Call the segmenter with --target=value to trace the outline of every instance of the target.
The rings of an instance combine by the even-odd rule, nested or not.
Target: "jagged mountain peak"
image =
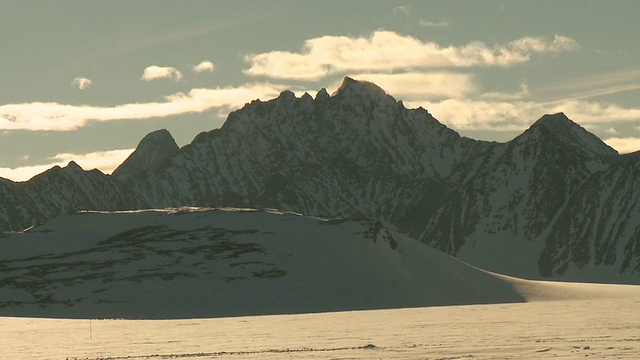
[[[440,123],[424,109],[408,110],[378,86],[372,83],[345,77],[339,89],[331,97],[325,89],[319,90],[314,99],[306,93],[298,98],[290,91],[283,91],[277,98],[265,101],[256,100],[231,113],[218,134],[210,133],[200,134],[194,144],[205,147],[221,147],[211,151],[221,154],[236,146],[238,152],[254,154],[246,162],[257,161],[277,167],[296,162],[334,167],[338,163],[348,167],[353,166],[382,173],[397,173],[413,178],[437,173],[439,177],[449,176],[459,155],[475,144],[461,139],[458,134]],[[224,146],[216,145],[223,142],[228,144]],[[271,168],[267,173],[274,173]]]
[[[306,92],[302,95],[301,99],[304,101],[311,101],[313,100],[313,96],[312,98],[311,95],[307,92]]]
[[[398,102],[381,88],[373,83],[365,81],[355,80],[349,77],[345,77],[340,87],[331,96],[324,87],[318,91],[315,98],[306,92],[298,98],[292,90],[284,90],[276,98],[264,101],[254,100],[237,110],[232,111],[221,128],[222,130],[243,129],[242,132],[249,131],[248,126],[252,128],[255,120],[265,125],[265,119],[274,115],[278,120],[274,123],[280,126],[288,122],[286,118],[296,112],[300,112],[295,121],[314,118],[313,112],[317,109],[325,109],[319,112],[329,109],[335,115],[350,113],[357,113],[361,116],[375,108],[389,108],[386,110],[389,119],[396,115],[398,110],[406,109],[402,102]]]
[[[281,92],[277,98],[277,99],[286,100],[291,100],[296,99],[295,93],[290,90],[285,90]]]
[[[330,98],[330,96],[325,88],[323,88],[316,94],[315,101],[324,101]]]
[[[569,118],[562,112],[552,114],[545,114],[534,123],[522,136],[528,137],[530,134],[536,136],[541,133],[545,136],[551,135],[567,143],[578,147],[599,157],[609,157],[618,155],[616,151],[606,144],[599,138]]]
[[[58,165],[54,166],[42,173],[34,176],[33,178],[37,178],[54,174],[68,173],[72,173],[85,172],[76,162],[72,160],[66,166],[62,167]]]
[[[546,114],[544,115],[531,125],[531,129],[538,127],[543,127],[564,136],[570,136],[575,132],[586,131],[576,123],[567,117],[563,112],[552,114]]]
[[[63,168],[64,170],[71,171],[84,171],[81,166],[80,166],[74,161],[70,161],[67,165],[67,166]]]
[[[169,157],[179,151],[179,148],[169,131],[165,129],[161,129],[148,134],[141,140],[136,149],[112,174],[113,177],[122,182],[126,182],[141,173],[154,171]]]
[[[140,142],[137,148],[148,146],[153,143],[175,144],[175,141],[170,133],[167,129],[160,129],[147,134]]]
[[[290,123],[293,118],[299,124],[310,119],[318,120],[316,115],[323,113],[327,110],[333,114],[326,119],[332,121],[339,117],[351,112],[350,117],[358,116],[364,121],[371,120],[368,115],[373,108],[388,108],[386,118],[390,119],[397,115],[397,110],[406,109],[401,102],[397,102],[381,88],[373,83],[365,81],[355,80],[349,77],[345,77],[340,87],[330,96],[325,87],[318,91],[314,99],[307,91],[300,97],[290,90],[284,90],[275,98],[266,101],[254,100],[237,110],[231,112],[221,128],[222,130],[243,129],[242,132],[250,131],[247,126],[254,128],[254,122],[258,121],[261,125],[269,123],[279,126]],[[279,120],[273,122],[265,121],[269,116]],[[312,114],[318,109],[319,114]],[[299,115],[292,116],[293,112]]]
[[[548,123],[552,122],[563,123],[561,122],[568,123],[573,123],[573,121],[567,117],[565,113],[563,112],[559,112],[557,113],[549,114],[545,114],[540,118],[536,121],[542,123]]]
[[[371,82],[360,80],[356,80],[350,77],[346,76],[340,86],[330,97],[343,98],[360,98],[379,101],[387,99],[392,99],[395,103],[395,99],[389,95],[379,86]]]

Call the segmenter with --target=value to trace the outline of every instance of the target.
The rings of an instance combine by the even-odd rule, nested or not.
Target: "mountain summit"
[[[140,142],[136,149],[121,165],[116,168],[112,174],[113,177],[122,182],[127,182],[142,173],[147,173],[152,172],[158,168],[165,160],[179,151],[179,148],[172,136],[166,129],[161,129],[148,134]]]
[[[379,100],[383,98],[392,98],[385,91],[376,84],[366,81],[361,81],[355,80],[349,77],[345,77],[339,88],[330,97],[345,97],[353,99],[366,100],[364,101],[375,99]]]
[[[550,132],[567,142],[580,147],[598,156],[610,157],[617,154],[617,152],[597,137],[579,125],[568,118],[563,112],[553,114],[547,114],[543,116],[532,125],[530,130],[537,129],[543,129]]]

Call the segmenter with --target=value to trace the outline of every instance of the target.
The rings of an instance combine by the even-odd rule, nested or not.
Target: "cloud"
[[[371,74],[367,73],[351,75],[352,78],[372,82],[378,85],[390,94],[398,98],[406,101],[410,101],[416,99],[428,99],[433,100],[449,98],[464,98],[478,91],[473,75],[469,74],[446,72],[431,72],[427,73],[411,72],[409,73],[387,74]]]
[[[74,86],[76,86],[81,90],[83,90],[87,88],[92,85],[92,80],[89,79],[84,77],[78,77],[74,78],[71,84]]]
[[[401,35],[391,31],[380,30],[375,32],[369,37],[324,36],[306,40],[302,52],[276,51],[247,55],[242,58],[250,67],[243,72],[251,76],[263,76],[282,79],[317,80],[332,74],[351,72],[408,70],[453,67],[461,68],[483,66],[493,66],[506,67],[529,61],[533,54],[552,53],[575,50],[579,47],[576,41],[570,38],[557,35],[552,39],[541,37],[526,37],[491,47],[481,42],[474,42],[460,46],[443,46],[434,42],[425,42],[410,36]]]
[[[603,141],[615,149],[621,154],[624,154],[634,152],[640,150],[640,138],[628,137],[624,138],[612,137],[613,138],[608,138]]]
[[[525,99],[531,97],[531,95],[528,84],[525,81],[521,82],[519,87],[519,91],[515,93],[493,92],[485,92],[480,95],[481,99],[485,100],[500,101],[507,101],[520,100]]]
[[[605,130],[606,135],[607,134],[612,135],[618,135],[619,133],[615,128],[611,127]]]
[[[175,68],[171,67],[164,67],[153,65],[144,69],[143,76],[142,74],[141,80],[148,81],[159,79],[171,79],[175,81],[179,81],[182,77],[181,72]]]
[[[566,100],[551,102],[521,101],[499,101],[464,99],[447,99],[442,101],[411,101],[405,102],[405,106],[416,108],[421,106],[426,109],[442,122],[456,130],[474,130],[519,132],[524,130],[543,114],[563,112],[573,120],[583,125],[607,125],[613,122],[634,122],[640,120],[640,108],[626,108],[614,104],[579,100]]]
[[[393,8],[393,12],[396,13],[401,13],[405,15],[408,15],[411,11],[411,5],[400,5],[402,6],[397,6]]]
[[[424,27],[447,27],[449,26],[448,22],[444,21],[444,20],[437,22],[433,22],[425,20],[421,18],[419,20],[419,26]]]
[[[109,174],[127,158],[135,149],[121,149],[116,150],[103,151],[80,154],[64,153],[58,154],[48,159],[50,162],[46,164],[13,168],[0,168],[0,177],[16,181],[25,181],[55,166],[65,167],[70,161],[74,161],[85,170],[98,169],[105,173]]]
[[[207,72],[211,72],[215,69],[215,65],[210,61],[206,60],[201,62],[197,65],[193,66],[193,71],[199,73],[207,71]]]
[[[635,122],[640,120],[640,108],[629,108],[614,104],[605,102],[588,101],[578,100],[562,100],[553,103],[549,103],[553,108],[566,113],[576,114],[576,119],[585,124],[609,124],[612,122]]]
[[[186,93],[177,93],[167,96],[163,102],[131,103],[108,107],[86,106],[38,102],[0,105],[0,130],[64,131],[74,130],[91,121],[106,121],[130,119],[145,119],[177,115],[186,113],[201,112],[216,108],[236,108],[254,99],[270,99],[276,97],[281,91],[292,87],[287,85],[279,85],[267,83],[255,83],[237,87],[199,88],[193,89]]]
[[[640,68],[634,68],[601,74],[587,76],[558,83],[553,83],[534,89],[537,96],[551,98],[561,96],[564,98],[583,99],[636,90],[640,89]]]
[[[479,130],[502,131],[522,131],[544,112],[540,112],[539,108],[533,109],[536,104],[531,104],[520,101],[493,101],[462,99],[446,99],[446,100],[434,102],[428,101],[415,101],[405,102],[406,106],[412,108],[422,107],[426,109],[440,121],[452,128],[456,130]]]

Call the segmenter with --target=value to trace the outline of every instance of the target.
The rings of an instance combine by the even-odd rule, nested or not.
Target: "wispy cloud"
[[[559,97],[577,99],[586,99],[606,95],[636,90],[640,89],[640,68],[635,68],[599,74],[564,81],[560,83],[553,83],[539,87],[534,90],[535,94],[544,98],[555,98]]]
[[[411,14],[410,13],[412,8],[411,5],[400,5],[402,6],[397,6],[393,8],[393,12],[396,13],[401,13],[405,15]]]
[[[180,114],[205,111],[216,108],[236,108],[253,99],[269,99],[275,97],[282,91],[292,86],[266,83],[255,83],[237,87],[199,88],[193,89],[186,93],[177,93],[167,96],[163,102],[131,103],[108,107],[86,106],[38,102],[0,105],[0,130],[67,131],[76,129],[91,121],[106,121],[130,119],[145,119],[171,116]]]
[[[93,169],[98,169],[105,173],[109,174],[127,158],[135,149],[121,149],[114,150],[94,152],[81,154],[62,153],[49,158],[50,162],[42,165],[27,166],[15,168],[0,168],[0,177],[16,181],[25,181],[55,166],[65,167],[70,161],[74,161],[84,169],[88,170]]]
[[[159,79],[171,79],[175,81],[179,81],[182,77],[182,75],[180,71],[173,67],[164,67],[153,65],[144,69],[143,76],[142,74],[141,80],[148,81]]]
[[[243,72],[252,76],[264,76],[273,78],[307,80],[317,80],[332,74],[352,72],[410,70],[431,68],[493,66],[505,67],[529,61],[533,54],[552,53],[575,50],[579,47],[576,41],[570,38],[557,35],[553,38],[535,37],[525,37],[506,43],[490,46],[478,41],[460,46],[444,46],[434,42],[424,42],[416,38],[389,31],[380,30],[375,32],[369,37],[324,36],[307,40],[301,52],[277,51],[246,55],[243,60],[251,66]]]
[[[77,87],[81,90],[83,90],[87,88],[92,85],[93,81],[89,79],[84,77],[77,77],[75,78],[74,78],[71,84]]]
[[[634,152],[640,150],[640,138],[630,137],[622,138],[616,137],[612,137],[602,140],[607,144],[617,150],[620,154],[624,154]]]
[[[500,101],[461,99],[448,99],[441,101],[416,101],[404,102],[409,107],[422,107],[429,110],[436,118],[454,129],[461,130],[506,131],[512,132],[525,130],[532,122],[543,114],[550,113],[564,112],[568,116],[583,125],[608,125],[612,122],[634,122],[640,120],[640,108],[626,108],[615,104],[598,102],[591,102],[580,100],[563,100],[555,102],[542,102],[517,100],[513,101]]]
[[[519,91],[515,93],[495,92],[483,92],[480,96],[481,100],[500,101],[508,101],[523,100],[531,97],[531,93],[528,85],[525,81],[521,81],[519,88]]]
[[[428,21],[424,19],[420,18],[418,24],[422,27],[437,27],[435,28],[442,27],[448,27],[449,25],[449,23],[443,20],[441,21],[436,22]]]
[[[197,65],[193,66],[193,71],[198,73],[205,72],[212,72],[215,68],[215,67],[214,63],[208,60],[204,60]]]
[[[350,75],[354,79],[372,82],[380,86],[387,92],[397,98],[410,101],[416,99],[442,100],[448,98],[464,98],[476,92],[478,87],[472,74],[468,74],[448,72],[411,72],[407,73],[387,74],[369,73]]]

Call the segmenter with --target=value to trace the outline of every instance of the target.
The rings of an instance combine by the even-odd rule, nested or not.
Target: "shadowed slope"
[[[83,213],[60,217],[27,232],[8,235],[0,239],[2,270],[0,274],[0,314],[7,316],[163,318],[209,317],[334,311],[462,304],[516,302],[524,300],[508,282],[468,266],[425,245],[400,235],[392,235],[376,220],[324,220],[283,213],[238,210],[183,209],[177,210],[118,213]]]

